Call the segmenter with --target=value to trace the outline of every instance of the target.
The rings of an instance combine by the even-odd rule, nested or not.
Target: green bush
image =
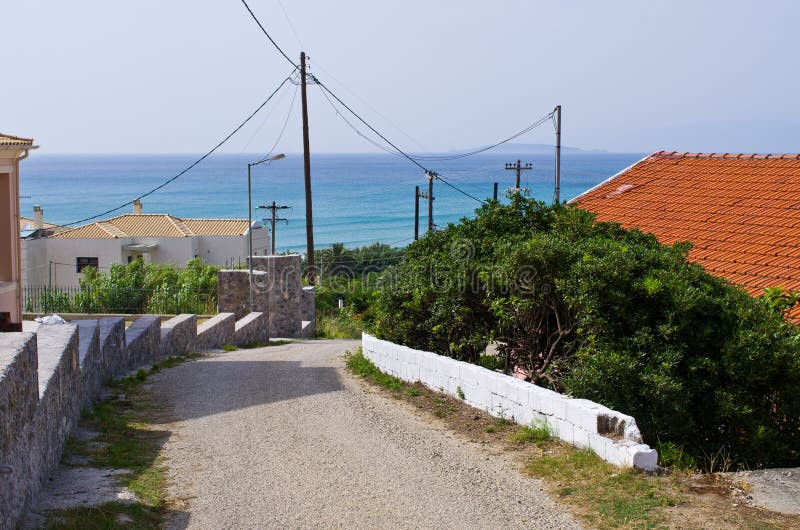
[[[635,416],[648,444],[661,440],[681,446],[695,459],[724,449],[734,461],[756,467],[766,465],[797,465],[800,461],[800,403],[795,394],[800,385],[800,334],[780,313],[797,300],[790,295],[756,299],[687,260],[690,244],[662,245],[651,235],[596,221],[591,213],[562,205],[550,206],[514,195],[507,206],[493,202],[478,209],[476,217],[430,234],[407,248],[406,259],[391,274],[393,281],[383,287],[374,309],[375,332],[382,338],[475,363],[487,362],[480,357],[488,342],[498,341],[503,369],[524,371],[530,381],[577,396],[590,399]]]

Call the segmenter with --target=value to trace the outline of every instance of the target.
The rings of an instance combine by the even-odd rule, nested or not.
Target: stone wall
[[[30,430],[39,400],[36,337],[33,333],[0,333],[0,521],[18,521],[25,507],[31,500],[36,491],[25,477],[31,476],[29,452],[24,439]]]
[[[106,376],[104,366],[105,366],[100,345],[100,329],[99,322],[95,320],[84,320],[76,322],[79,332],[79,361],[81,381],[82,409],[92,404],[94,398],[101,388]]]
[[[237,320],[245,317],[252,310],[249,306],[249,270],[219,270],[218,275],[218,311],[235,313]],[[254,270],[254,291],[252,312],[269,312],[269,291],[260,287],[268,282],[267,272]]]
[[[259,343],[267,343],[269,340],[269,323],[267,313],[258,312],[254,312],[235,322],[235,338],[234,342],[237,346],[241,346]]]
[[[83,401],[80,369],[79,364],[79,334],[77,325],[65,324],[40,326],[36,333],[38,346],[38,363],[39,401],[32,426],[27,437],[29,467],[28,476],[38,478],[38,482],[30,485],[37,492],[49,473],[59,462],[69,434],[78,421]]]
[[[462,393],[467,404],[488,411],[491,415],[515,419],[517,423],[529,425],[534,422],[545,422],[557,437],[578,447],[589,448],[605,460],[615,465],[653,470],[657,463],[657,452],[644,444],[634,418],[587,400],[572,398],[485,368],[428,352],[413,349],[363,334],[362,339],[363,353],[381,370],[404,380],[414,382],[419,381],[431,388],[456,396]]]
[[[151,315],[147,315],[139,318],[125,330],[125,369],[129,371],[151,363],[157,358],[159,348],[161,320],[159,316]]]
[[[316,316],[315,293],[315,286],[308,286],[302,288],[301,295],[300,316],[302,323],[301,337],[306,338],[314,338],[316,331]]]
[[[125,370],[125,365],[124,354],[126,349],[125,320],[121,317],[110,317],[98,319],[99,331],[99,340],[103,364],[102,366],[103,372],[100,376],[101,380],[105,381],[122,375]]]
[[[301,272],[301,259],[299,255],[286,255],[284,256],[256,256],[252,257],[254,269],[266,273],[266,275],[255,278],[255,292],[260,295],[266,294],[268,305],[270,336],[275,337],[281,337],[290,338],[299,336],[302,328],[300,311],[302,287]]]
[[[269,340],[267,313],[257,312],[247,315],[237,323],[234,313],[223,313],[196,327],[196,315],[181,315],[161,324],[159,316],[142,316],[125,329],[125,319],[118,317],[79,321],[75,324],[41,325],[26,321],[25,328],[35,333],[0,333],[0,528],[14,528],[50,473],[60,460],[69,433],[77,423],[80,411],[96,399],[104,382],[127,374],[139,368],[145,368],[161,357],[191,353],[196,350],[221,348],[224,344],[263,342]]]
[[[221,313],[198,326],[195,348],[198,350],[206,350],[222,348],[225,344],[233,344],[235,341],[235,325],[236,319],[234,313]]]
[[[162,323],[160,333],[159,354],[158,358],[166,358],[182,354],[193,350],[197,334],[197,317],[193,314],[182,314]]]

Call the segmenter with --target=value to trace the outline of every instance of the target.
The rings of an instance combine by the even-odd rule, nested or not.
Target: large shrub
[[[498,340],[506,371],[522,370],[531,381],[598,402],[636,416],[647,442],[668,441],[681,445],[698,458],[724,451],[735,461],[754,466],[800,464],[800,403],[795,394],[800,385],[800,343],[796,327],[786,323],[774,301],[755,299],[686,259],[690,245],[661,246],[652,235],[593,220],[593,215],[574,207],[550,206],[514,195],[509,205],[492,204],[482,207],[475,218],[429,235],[407,248],[407,260],[395,269],[393,281],[385,286],[377,303],[375,332],[383,338],[476,363],[487,343]]]

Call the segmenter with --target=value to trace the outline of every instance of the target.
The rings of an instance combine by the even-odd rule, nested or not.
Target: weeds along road
[[[302,342],[216,354],[166,370],[154,376],[151,391],[171,412],[173,422],[165,426],[173,433],[164,447],[170,494],[176,506],[167,528],[506,528],[575,528],[580,525],[546,496],[539,481],[524,477],[510,458],[492,455],[419,417],[410,406],[372,390],[344,371],[343,352],[359,347],[359,341],[306,341]]]

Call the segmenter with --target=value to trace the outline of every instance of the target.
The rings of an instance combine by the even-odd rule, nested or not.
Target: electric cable
[[[270,35],[266,30],[245,0],[241,0],[242,4],[244,5],[251,16],[256,23],[264,34],[272,44],[278,51],[295,69],[299,69],[299,65],[294,62],[283,50]]]
[[[139,196],[116,207],[95,215],[64,224],[61,226],[68,226],[82,223],[105,216],[123,208],[131,204],[135,201],[146,197],[165,187],[185,174],[211,155],[244,127],[259,111],[263,109],[285,84],[290,80],[291,75],[290,73],[269,96],[266,100],[262,103],[242,122],[230,133],[210,150],[181,171],[158,186]]]

